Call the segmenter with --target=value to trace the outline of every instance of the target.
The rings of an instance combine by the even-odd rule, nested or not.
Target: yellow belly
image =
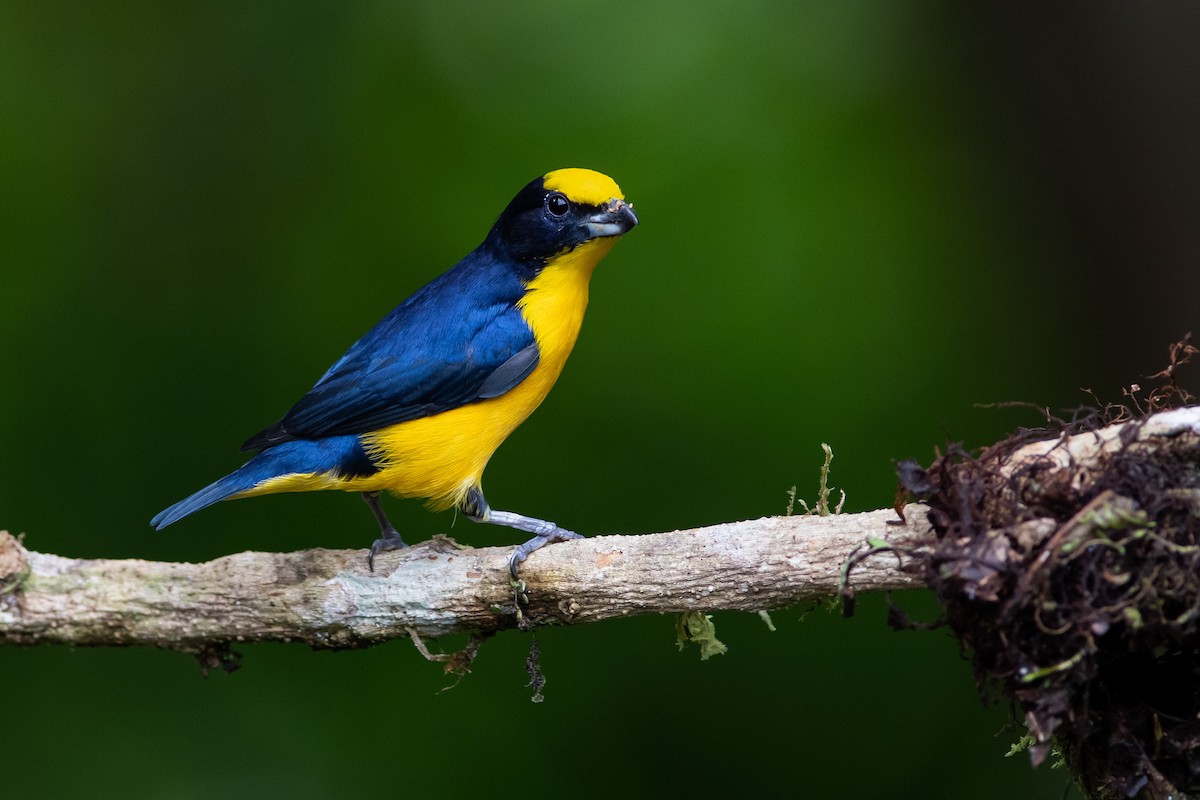
[[[555,259],[531,282],[519,306],[539,345],[539,364],[521,384],[499,397],[476,402],[439,414],[399,424],[362,436],[364,447],[381,470],[370,476],[348,480],[319,475],[295,476],[275,480],[295,482],[283,491],[313,488],[335,488],[351,491],[388,491],[403,497],[427,498],[429,507],[443,510],[459,503],[471,488],[479,486],[484,469],[496,449],[542,402],[559,376],[577,338],[587,304],[589,279],[597,262],[611,249],[616,239],[602,239],[586,243]]]

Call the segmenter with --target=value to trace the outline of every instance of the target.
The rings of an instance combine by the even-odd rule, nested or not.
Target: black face
[[[587,226],[590,219],[602,211],[601,207],[571,201],[563,192],[546,190],[540,177],[527,185],[512,201],[498,219],[488,237],[489,241],[503,247],[510,256],[521,262],[544,261],[554,255],[571,249],[593,238]]]

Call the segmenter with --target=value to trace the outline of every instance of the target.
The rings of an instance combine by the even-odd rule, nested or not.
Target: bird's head
[[[499,246],[511,257],[520,262],[544,261],[595,239],[618,237],[632,229],[639,221],[617,184],[607,176],[589,169],[569,168],[552,171],[529,183],[510,203],[495,223],[488,239],[493,246]]]

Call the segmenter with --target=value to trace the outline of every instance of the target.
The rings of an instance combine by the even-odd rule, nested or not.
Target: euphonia
[[[431,511],[456,507],[473,521],[505,525],[534,535],[513,551],[508,564],[513,577],[528,555],[548,543],[580,537],[548,521],[489,508],[481,487],[481,476],[493,452],[541,403],[560,374],[576,340],[586,309],[590,276],[597,264],[639,220],[616,183],[606,175],[587,169],[569,168],[552,171],[526,185],[500,215],[483,242],[452,268],[415,292],[357,341],[278,422],[246,440],[241,449],[260,451],[240,468],[159,513],[150,523],[158,530],[216,502],[271,493],[332,489],[361,493],[381,529],[367,556],[372,571],[376,554],[407,546],[380,506],[380,492],[425,500]]]

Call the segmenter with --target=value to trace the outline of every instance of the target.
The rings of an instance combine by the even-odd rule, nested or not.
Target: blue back
[[[526,350],[524,357],[513,362],[522,368],[500,373],[507,391],[537,365],[535,337],[516,306],[525,292],[525,268],[509,259],[503,249],[492,246],[490,238],[451,269],[418,290],[351,346],[279,423],[255,435],[242,446],[244,450],[268,447],[290,440],[363,433],[405,421],[435,414],[478,400],[486,381],[514,357]],[[497,394],[497,380],[487,384],[487,397]]]

